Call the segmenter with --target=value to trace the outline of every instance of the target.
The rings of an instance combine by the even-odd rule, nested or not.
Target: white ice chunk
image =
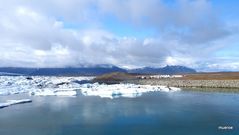
[[[181,89],[179,88],[163,86],[158,86],[144,85],[126,84],[120,84],[108,85],[100,84],[102,85],[96,84],[88,84],[81,88],[81,91],[83,95],[88,96],[98,96],[104,98],[110,98],[127,97],[131,97],[131,98],[140,96],[144,93],[149,92],[161,91],[166,92],[171,92],[178,91]]]
[[[46,90],[42,90],[28,93],[31,95],[38,96],[76,96],[77,94],[76,90],[72,90],[58,89],[53,90],[55,89],[44,89]]]
[[[57,96],[76,96],[77,94],[77,92],[75,91],[58,91],[54,94]]]
[[[165,92],[173,92],[178,91],[181,89],[179,88],[164,86],[160,86],[156,85],[156,86],[147,85],[125,84],[118,84],[110,85],[94,83],[95,84],[84,84],[78,83],[79,81],[92,79],[94,77],[58,77],[40,76],[36,76],[30,77],[33,79],[28,79],[23,76],[12,77],[6,76],[0,76],[0,95],[8,95],[25,93],[29,93],[30,95],[43,96],[77,96],[77,90],[81,91],[83,95],[88,96],[98,96],[107,98],[128,97],[134,97],[141,96],[143,93],[150,92],[160,91]]]
[[[0,103],[0,108],[8,107],[9,105],[9,103]]]
[[[170,87],[171,91],[180,91],[182,89],[175,87]]]
[[[9,106],[19,104],[29,103],[33,101],[30,99],[22,99],[20,100],[9,100],[5,103],[0,103],[0,108],[8,107]]]
[[[88,80],[89,80],[95,77],[64,77],[44,76],[34,76],[30,77],[33,79],[27,79],[27,77],[25,76],[0,76],[0,95],[3,96],[15,94],[28,93],[32,93],[32,94],[36,93],[40,95],[41,95],[40,92],[43,92],[42,94],[51,95],[57,95],[54,93],[55,89],[79,89],[80,86],[81,88],[81,84],[78,84],[77,81]],[[60,95],[74,95],[72,94],[76,92],[71,92],[67,94],[63,94],[61,91]],[[49,89],[49,91],[42,91],[45,89]]]
[[[55,96],[55,92],[52,90],[42,90],[40,91],[30,92],[30,95],[39,96]]]

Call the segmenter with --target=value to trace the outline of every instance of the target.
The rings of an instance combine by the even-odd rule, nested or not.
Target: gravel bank
[[[130,80],[126,82],[131,83],[146,85],[144,84],[157,85],[161,85],[177,87],[187,87],[204,88],[238,88],[239,90],[239,80],[185,80],[167,79],[160,79],[162,80],[156,79],[140,79],[136,80]]]

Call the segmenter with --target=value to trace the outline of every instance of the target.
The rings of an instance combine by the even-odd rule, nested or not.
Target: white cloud
[[[204,62],[208,62],[211,57],[214,61],[214,53],[225,47],[225,43],[230,43],[229,39],[231,34],[235,33],[214,12],[213,7],[209,1],[205,0],[180,0],[176,1],[171,4],[167,4],[163,1],[157,0],[144,0],[140,1],[136,0],[71,0],[67,1],[59,0],[38,1],[10,0],[0,2],[0,60],[1,66],[16,66],[39,67],[52,67],[75,66],[93,64],[113,64],[124,67],[156,66],[173,65],[184,65],[199,68],[202,66],[219,68],[217,63],[204,65],[200,63]],[[114,33],[110,32],[104,28],[104,20],[109,16],[117,17],[117,21],[126,23],[136,29],[145,28],[155,29],[156,33],[152,37],[138,38],[133,36],[129,37],[121,37]],[[87,24],[86,28],[69,28],[65,27],[67,23],[80,24]],[[236,69],[237,64],[232,68]]]

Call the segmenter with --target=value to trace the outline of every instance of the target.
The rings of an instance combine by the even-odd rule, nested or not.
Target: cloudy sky
[[[191,67],[201,71],[239,70],[239,11],[238,7],[239,3],[237,0],[136,0],[30,0],[0,0],[0,67],[74,67],[103,64],[111,64],[126,68],[132,68],[148,66],[155,67],[159,67],[167,65],[181,65]]]

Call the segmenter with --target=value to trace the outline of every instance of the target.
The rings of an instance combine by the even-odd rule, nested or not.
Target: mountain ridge
[[[179,65],[173,66],[168,66],[167,64],[167,66],[159,68],[152,67],[148,67],[140,68],[136,69],[128,70],[129,73],[134,73],[149,74],[170,74],[168,75],[173,74],[181,74],[194,73],[198,72],[194,69],[183,66],[177,66]]]
[[[196,73],[196,70],[187,67],[181,66],[168,66],[160,68],[156,68],[148,67],[133,69],[125,69],[112,65],[96,65],[98,66],[82,67],[76,67],[56,68],[34,68],[14,67],[0,67],[0,72],[15,74],[19,74],[29,76],[77,76],[81,75],[90,76],[94,76],[115,72],[133,73],[140,74],[177,74],[192,73]]]

